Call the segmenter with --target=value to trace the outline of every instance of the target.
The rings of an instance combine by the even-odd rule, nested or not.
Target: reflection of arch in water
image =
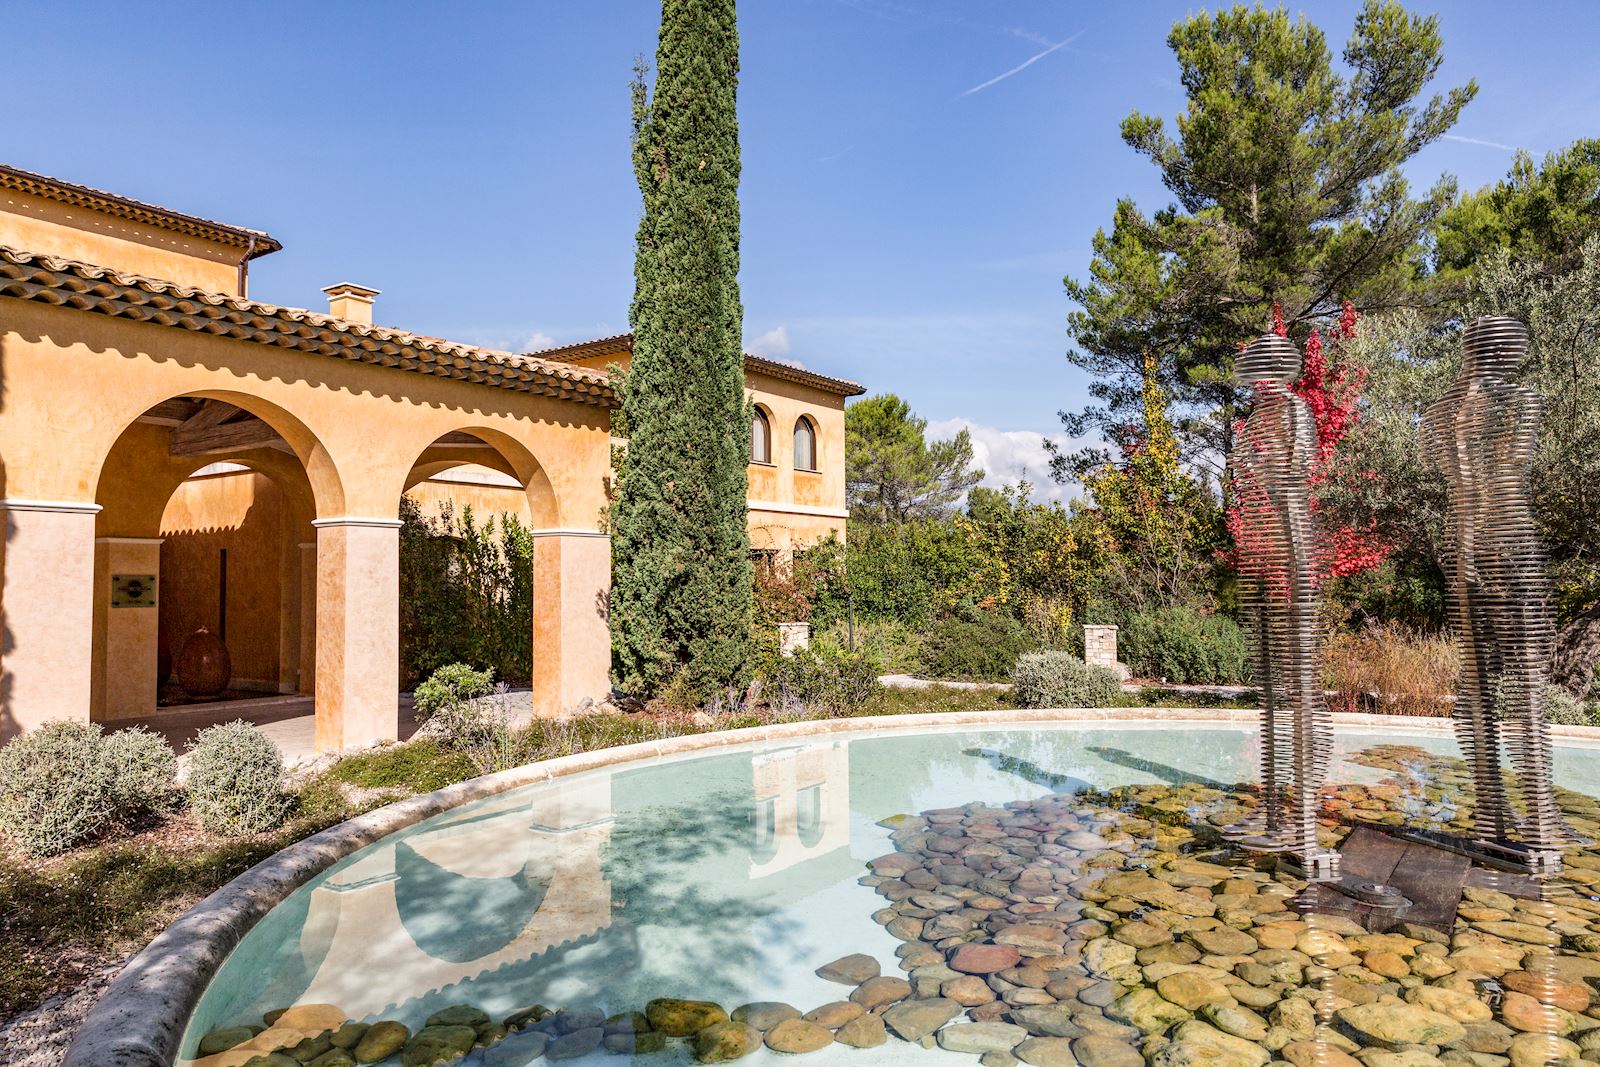
[[[430,825],[392,845],[376,847],[314,889],[301,938],[301,953],[317,967],[299,1002],[336,1004],[354,1019],[367,1018],[442,989],[596,935],[611,924],[611,888],[601,869],[601,854],[611,830],[610,779],[603,776],[580,786],[561,785],[534,797],[502,800],[471,808],[454,820]],[[421,894],[452,879],[462,880],[430,904]],[[423,884],[401,886],[403,881],[420,877]]]
[[[422,856],[407,841],[396,844],[394,857],[396,910],[403,926],[418,948],[434,958],[464,963],[502,950],[527,924],[545,900],[550,881],[529,863],[510,876],[482,878],[459,874]],[[469,914],[479,919],[465,924],[453,920]],[[492,922],[481,921],[492,916]]]
[[[752,849],[750,879],[758,879],[849,845],[849,761],[847,744],[837,742],[794,747],[752,755],[754,798],[754,841]]]

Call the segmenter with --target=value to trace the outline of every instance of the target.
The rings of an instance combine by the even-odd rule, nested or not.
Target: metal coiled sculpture
[[[1559,849],[1577,840],[1558,813],[1552,789],[1550,736],[1543,705],[1554,632],[1545,555],[1531,504],[1530,471],[1545,408],[1539,395],[1511,380],[1528,348],[1527,328],[1513,318],[1488,317],[1475,320],[1464,330],[1462,371],[1440,400],[1428,407],[1421,422],[1425,459],[1443,474],[1448,486],[1447,542],[1443,563],[1448,584],[1450,619],[1462,660],[1453,722],[1458,743],[1472,770],[1475,790],[1474,853],[1537,873],[1560,869]],[[1516,774],[1524,813],[1520,819],[1510,805],[1502,765],[1507,760]]]
[[[1286,338],[1268,334],[1249,344],[1236,361],[1236,381],[1254,388],[1254,403],[1236,438],[1232,459],[1241,525],[1239,535],[1242,600],[1261,690],[1261,804],[1249,820],[1226,831],[1226,836],[1251,850],[1286,853],[1310,879],[1336,879],[1338,854],[1319,846],[1317,836],[1318,794],[1324,782],[1332,747],[1332,727],[1322,683],[1321,538],[1311,505],[1309,476],[1316,453],[1316,425],[1308,406],[1288,388],[1300,372],[1300,351]]]

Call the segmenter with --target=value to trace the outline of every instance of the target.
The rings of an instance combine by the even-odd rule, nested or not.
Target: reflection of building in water
[[[847,746],[840,742],[757,753],[752,758],[754,802],[750,879],[757,880],[849,845],[849,762]]]
[[[601,866],[612,823],[610,775],[598,775],[542,791],[530,801],[524,793],[470,806],[388,846],[373,849],[314,888],[299,945],[312,977],[298,1001],[336,1004],[356,1020],[597,934],[611,924],[611,888]]]

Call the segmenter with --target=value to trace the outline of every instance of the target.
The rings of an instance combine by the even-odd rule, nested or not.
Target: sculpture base
[[[1293,877],[1313,883],[1328,883],[1337,885],[1343,881],[1340,871],[1340,855],[1337,851],[1319,848],[1309,853],[1287,852],[1280,855],[1277,864],[1279,870]]]
[[[1341,875],[1337,881],[1314,882],[1296,898],[1295,907],[1304,912],[1345,913],[1370,931],[1381,934],[1405,922],[1445,931],[1453,929],[1455,914],[1471,865],[1466,857],[1419,842],[1408,842],[1363,825],[1350,832],[1341,849]]]
[[[1534,848],[1524,843],[1504,839],[1494,842],[1482,842],[1465,836],[1424,829],[1396,828],[1394,836],[1466,856],[1476,865],[1542,878],[1558,876],[1563,868],[1563,859],[1560,850]]]

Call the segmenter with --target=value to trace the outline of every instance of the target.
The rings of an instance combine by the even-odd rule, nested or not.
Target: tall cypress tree
[[[735,0],[663,0],[654,95],[647,93],[642,67],[634,85],[633,161],[644,209],[637,237],[635,296],[629,314],[634,336],[632,363],[620,390],[628,440],[610,522],[616,563],[610,607],[615,681],[624,692],[650,695],[674,683],[696,698],[747,678],[751,656],[752,567],[746,518],[747,474],[752,434],[744,394],[741,303],[738,285],[740,221],[737,193],[740,171],[736,101],[738,50]]]

